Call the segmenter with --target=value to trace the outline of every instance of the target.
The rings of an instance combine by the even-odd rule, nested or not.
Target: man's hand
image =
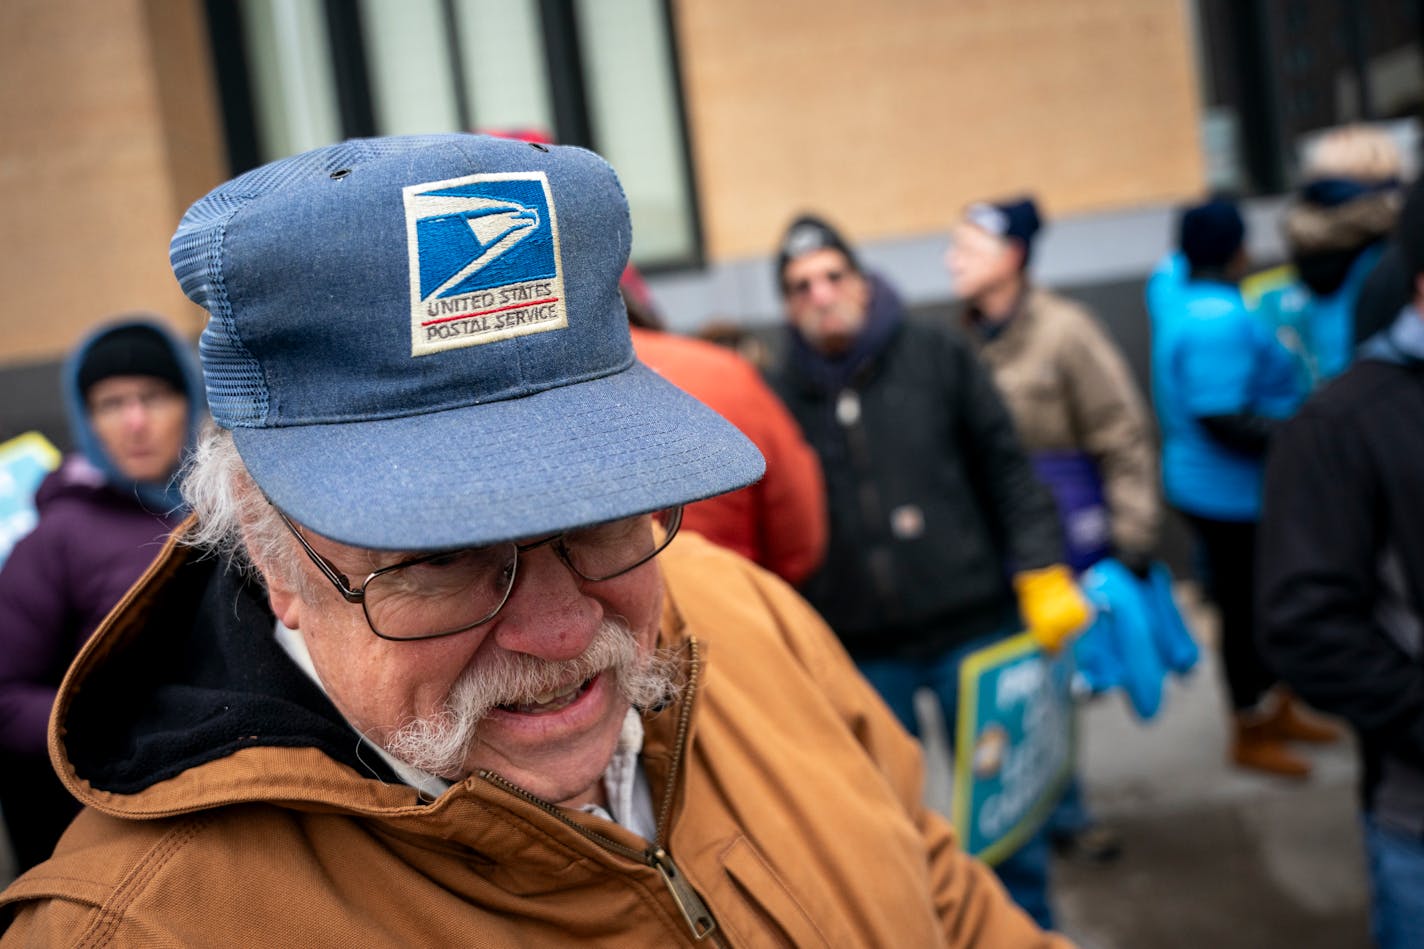
[[[1020,613],[1030,633],[1047,653],[1056,653],[1072,638],[1088,625],[1094,615],[1091,606],[1078,588],[1068,567],[1060,564],[1018,573],[1012,578],[1018,599]]]

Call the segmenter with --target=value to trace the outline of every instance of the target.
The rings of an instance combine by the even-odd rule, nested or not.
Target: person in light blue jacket
[[[1197,539],[1208,590],[1221,615],[1221,657],[1235,720],[1230,759],[1240,766],[1292,777],[1307,777],[1311,766],[1291,749],[1286,740],[1327,740],[1334,733],[1314,725],[1275,686],[1277,681],[1257,651],[1253,622],[1254,552],[1266,448],[1274,429],[1296,409],[1306,392],[1296,359],[1278,341],[1271,326],[1247,309],[1237,283],[1246,270],[1244,221],[1235,205],[1219,198],[1186,210],[1179,223],[1180,256],[1149,280],[1148,300],[1153,316],[1152,388],[1162,439],[1162,468],[1166,500],[1188,520]]]

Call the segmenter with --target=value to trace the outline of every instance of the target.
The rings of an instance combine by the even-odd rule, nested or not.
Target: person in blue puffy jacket
[[[1196,537],[1208,592],[1219,609],[1221,658],[1234,717],[1230,757],[1238,766],[1301,779],[1309,774],[1310,764],[1291,749],[1288,740],[1329,740],[1336,732],[1309,720],[1276,685],[1276,678],[1260,656],[1253,629],[1254,552],[1265,455],[1273,431],[1294,411],[1306,392],[1295,358],[1280,344],[1269,325],[1247,309],[1237,283],[1246,271],[1245,223],[1233,202],[1216,199],[1186,210],[1179,224],[1180,257],[1175,271],[1164,271],[1149,282],[1148,305],[1153,309],[1152,388],[1162,439],[1162,469],[1166,501],[1186,517]]]

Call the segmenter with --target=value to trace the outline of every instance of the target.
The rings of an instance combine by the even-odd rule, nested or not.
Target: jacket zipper
[[[648,849],[641,851],[628,847],[571,820],[557,807],[512,783],[493,771],[481,770],[477,772],[481,778],[543,811],[583,837],[610,852],[658,870],[674,902],[688,926],[695,941],[701,941],[716,932],[717,924],[706,904],[683,876],[670,855],[661,844],[668,831],[677,777],[684,751],[699,675],[698,643],[693,637],[689,642],[691,655],[686,699],[680,712],[675,741],[675,752],[657,823],[656,838]]]

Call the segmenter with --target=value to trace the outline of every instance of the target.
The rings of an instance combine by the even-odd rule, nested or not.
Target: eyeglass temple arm
[[[347,577],[339,571],[313,548],[293,522],[280,509],[273,505],[274,510],[297,540],[312,561],[338,590],[347,602],[360,603],[364,598],[364,591],[353,590]]]

